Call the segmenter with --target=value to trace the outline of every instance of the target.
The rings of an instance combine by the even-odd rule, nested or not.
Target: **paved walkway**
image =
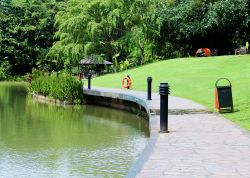
[[[151,123],[151,132],[157,136],[151,152],[142,166],[138,166],[138,169],[134,175],[139,178],[151,178],[155,177],[178,178],[237,178],[250,177],[250,139],[249,134],[240,129],[229,121],[214,114],[186,114],[182,115],[169,115],[169,127],[170,133],[166,134],[159,134],[159,117],[153,117]]]
[[[183,112],[188,114],[178,114],[178,113],[169,115],[169,129],[170,133],[159,133],[159,115],[151,115],[150,120],[150,126],[151,136],[148,144],[138,160],[128,173],[126,177],[150,178],[158,177],[173,178],[250,178],[250,137],[249,132],[246,132],[231,122],[215,114],[204,112]],[[187,110],[188,111],[206,111],[206,108],[191,101],[175,97],[170,97],[169,102],[170,109],[173,109],[177,111]],[[95,88],[94,90],[111,93],[128,93],[135,97],[146,98],[146,93],[133,91],[113,89]],[[159,107],[159,95],[153,95],[153,101],[147,104],[155,108]]]

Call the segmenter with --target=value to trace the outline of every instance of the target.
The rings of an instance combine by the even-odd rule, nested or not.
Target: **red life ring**
[[[122,81],[122,87],[125,88],[130,89],[130,88],[132,84],[132,80],[128,77],[124,77]],[[126,81],[126,82],[125,83],[125,81]]]

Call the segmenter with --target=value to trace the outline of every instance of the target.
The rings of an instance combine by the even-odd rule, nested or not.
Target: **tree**
[[[163,21],[161,28],[161,37],[158,42],[159,46],[159,51],[164,51],[161,53],[168,53],[162,49],[165,47],[161,40],[165,41],[165,43],[169,44],[174,51],[179,51],[180,56],[193,55],[197,48],[204,47],[208,47],[214,49],[219,49],[219,54],[227,54],[233,49],[238,46],[242,38],[245,38],[247,20],[247,0],[241,0],[237,1],[231,0],[208,0],[204,1],[200,0],[193,1],[187,0],[181,0],[169,4],[169,7],[163,11],[161,17]]]
[[[58,40],[51,49],[47,57],[59,60],[63,58],[66,61],[70,61],[70,63],[76,63],[85,56],[92,54],[103,56],[109,60],[111,60],[114,53],[113,43],[123,35],[123,25],[121,22],[121,14],[124,2],[121,0],[95,0],[91,1],[87,0],[69,0],[68,5],[66,9],[59,12],[56,17],[56,26],[58,30],[55,35]]]
[[[135,63],[143,64],[145,61],[145,54],[152,54],[154,44],[155,36],[159,35],[159,25],[157,18],[157,12],[160,7],[159,2],[161,1],[141,0],[133,0],[129,1],[119,0],[95,0],[91,1],[87,0],[69,0],[67,8],[56,15],[56,25],[58,29],[55,36],[58,40],[51,49],[47,57],[50,58],[59,60],[70,61],[65,63],[76,63],[85,56],[92,54],[98,55],[116,63],[121,60],[125,61],[127,57],[131,58],[135,58]]]
[[[32,68],[44,63],[43,62],[46,54],[49,48],[52,46],[53,42],[54,26],[53,28],[55,14],[58,8],[58,6],[55,1],[42,1],[38,0],[28,1],[14,0],[16,1],[6,0],[0,2],[2,3],[0,14],[2,18],[0,20],[0,29],[1,41],[0,55],[1,59],[9,62],[11,66],[11,73],[17,75],[24,74],[31,71]]]
[[[135,50],[140,52],[140,64],[144,64],[145,62],[145,53],[153,54],[153,48],[155,45],[155,38],[160,35],[159,34],[160,24],[158,13],[163,6],[160,5],[162,5],[161,1],[143,0],[135,0],[132,4],[129,9],[129,15],[126,20],[127,20],[128,24],[128,29],[132,29],[126,34],[129,34],[129,43],[130,43],[132,47],[132,51],[131,52]]]

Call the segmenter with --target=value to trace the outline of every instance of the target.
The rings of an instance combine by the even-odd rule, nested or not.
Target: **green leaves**
[[[60,53],[64,59],[70,58],[75,61],[78,61],[82,58],[87,55],[94,54],[100,55],[104,54],[108,60],[112,60],[113,52],[112,42],[118,39],[123,28],[119,25],[122,25],[121,9],[123,9],[124,2],[120,0],[113,0],[115,1],[107,0],[95,0],[91,1],[85,0],[70,0],[66,9],[58,13],[56,17],[56,25],[58,29],[55,36],[60,40],[54,44],[47,57],[56,57],[55,53]]]
[[[41,75],[33,80],[30,85],[29,88],[29,92],[32,94],[34,91],[36,94],[40,94],[45,96],[49,96],[55,99],[58,99],[62,101],[67,101],[77,103],[79,103],[83,102],[82,83],[82,82],[77,80],[73,78],[67,74],[62,73],[64,74],[57,75],[57,74],[53,72],[51,76],[45,75]]]
[[[10,65],[8,65],[10,64],[6,61],[5,61],[1,63],[0,61],[0,81],[5,80],[8,78],[9,74]]]
[[[246,35],[249,18],[247,15],[247,8],[248,10],[247,0],[241,0],[237,1],[233,0],[198,0],[194,1],[188,0],[183,0],[173,3],[171,3],[169,8],[165,8],[161,13],[162,24],[161,27],[161,35],[166,43],[170,43],[184,55],[193,55],[198,48],[203,47],[208,47],[212,49],[219,49],[219,54],[227,54],[240,46],[243,41],[247,40],[250,36]],[[239,42],[236,41],[237,38]]]
[[[35,67],[37,63],[44,63],[40,61],[44,59],[46,54],[53,43],[53,39],[54,27],[53,29],[54,22],[53,18],[56,12],[57,6],[54,1],[37,1],[39,0],[30,1],[14,0],[16,1],[8,0],[1,1],[2,5],[0,8],[0,30],[1,28],[0,37],[0,41],[1,45],[0,52],[0,58],[5,60],[9,62],[11,66],[11,74],[17,75],[21,75],[25,74]]]
[[[150,62],[157,58],[170,58],[190,55],[194,55],[197,48],[204,47],[208,47],[212,50],[217,48],[219,54],[228,54],[250,39],[249,26],[250,19],[247,0],[170,0],[166,1],[158,0],[70,0],[66,1],[62,0],[34,0],[30,1],[24,0],[1,0],[0,13],[0,59],[6,61],[11,65],[10,74],[24,74],[38,67],[48,70],[61,70],[66,66],[71,66],[86,56],[93,54],[115,63],[114,71],[118,71],[120,66],[125,66],[124,61],[129,61],[129,65],[120,68],[132,67]]]
[[[149,47],[150,46],[156,46],[149,43],[155,43],[155,37],[160,34],[160,24],[158,18],[158,4],[162,1],[140,0],[127,1],[119,0],[91,0],[93,1],[85,0],[69,0],[67,8],[58,13],[56,17],[56,25],[58,29],[55,36],[59,41],[55,43],[49,52],[48,57],[57,57],[56,53],[60,53],[64,59],[70,58],[75,61],[78,61],[85,56],[92,54],[101,55],[106,59],[112,61],[117,53],[121,55],[115,57],[116,61],[120,62],[125,61],[127,57],[131,58],[135,58],[136,63],[143,63],[149,60],[144,60],[145,53],[145,49],[149,50],[152,55],[153,53]]]

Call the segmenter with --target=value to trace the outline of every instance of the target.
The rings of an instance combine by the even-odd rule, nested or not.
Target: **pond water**
[[[101,107],[93,106],[61,107],[38,103],[27,96],[26,90],[23,84],[0,83],[0,177],[123,177],[142,151],[147,143],[149,135],[148,122],[142,118],[130,113]]]

